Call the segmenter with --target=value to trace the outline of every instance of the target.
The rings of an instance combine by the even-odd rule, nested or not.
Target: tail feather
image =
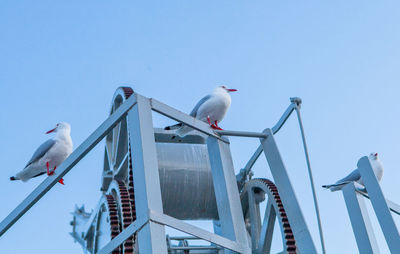
[[[168,126],[167,126],[163,129],[166,130],[174,130],[179,128],[183,126],[183,124],[181,123],[179,123],[174,125]]]
[[[11,181],[20,180],[14,176],[11,176],[10,179]]]
[[[332,192],[335,191],[340,190],[347,184],[353,181],[344,181],[346,182],[342,182],[328,185],[322,185],[323,188],[331,190]]]

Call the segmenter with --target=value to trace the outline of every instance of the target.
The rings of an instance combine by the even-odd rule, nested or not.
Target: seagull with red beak
[[[355,169],[355,170],[345,177],[339,180],[334,184],[328,185],[323,185],[322,187],[330,190],[333,191],[341,190],[346,184],[352,182],[356,182],[364,186],[360,173],[358,169]],[[377,153],[372,152],[368,157],[372,167],[375,175],[379,182],[382,178],[383,174],[383,165],[381,161],[380,161],[378,157],[378,153]]]
[[[222,120],[225,116],[231,104],[231,98],[230,93],[238,90],[234,89],[231,89],[224,86],[217,86],[212,93],[202,98],[196,105],[191,112],[190,116],[205,122],[209,124],[212,129],[222,130],[218,125]],[[194,129],[180,123],[175,125],[165,127],[165,130],[170,130],[177,129],[176,134],[181,137],[183,137],[189,132]]]
[[[70,134],[71,128],[69,124],[65,122],[57,124],[55,128],[45,133],[47,134],[52,133],[56,133],[55,137],[44,142],[34,153],[32,157],[28,162],[24,169],[22,170],[14,176],[10,177],[10,180],[22,180],[24,183],[30,179],[47,173],[48,176],[53,175],[56,169],[72,152],[73,147],[72,140]],[[63,179],[59,179],[59,183],[64,184]]]

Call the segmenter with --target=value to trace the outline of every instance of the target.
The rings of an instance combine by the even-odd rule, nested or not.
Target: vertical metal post
[[[373,207],[382,230],[391,253],[400,253],[400,237],[399,232],[394,222],[393,218],[391,214],[385,198],[375,175],[368,157],[364,156],[359,160],[357,165],[361,175],[364,184],[367,190]]]
[[[296,243],[300,253],[317,253],[317,252],[310,233],[306,224],[300,207],[282,159],[280,154],[271,129],[267,129],[263,132],[269,137],[260,139],[267,160],[276,185],[278,189],[293,232]]]
[[[271,201],[269,199],[268,201],[264,217],[263,224],[261,230],[260,237],[257,249],[257,254],[261,254],[270,253],[271,246],[274,228],[276,217],[276,213],[273,205]],[[254,250],[254,245],[253,248]]]
[[[208,137],[207,142],[209,156],[217,205],[221,227],[222,235],[245,246],[249,246],[240,200],[236,179],[234,172],[233,163],[229,149],[229,145],[213,137]],[[225,250],[225,253],[232,253],[231,251]]]
[[[254,195],[254,189],[250,188],[247,193],[248,193],[249,207],[250,221],[255,222],[251,224],[251,233],[252,249],[254,254],[256,253],[255,251],[258,244],[261,227],[261,225],[259,207],[256,203]]]
[[[151,210],[161,213],[163,213],[158,164],[152,119],[152,113],[150,103],[148,99],[136,94],[137,100],[136,106],[131,109],[128,114],[128,127],[130,135],[133,173],[134,177],[135,198],[136,210],[138,218],[142,217],[149,218],[148,212]],[[167,254],[166,238],[164,226],[150,221],[138,232],[138,238],[139,252],[149,254]]]
[[[343,194],[352,226],[359,252],[365,254],[379,254],[379,249],[375,237],[373,230],[365,204],[362,196],[357,193],[355,188],[354,183],[350,183],[343,187],[342,190]]]
[[[305,137],[304,130],[300,113],[300,104],[296,103],[296,107],[295,107],[297,115],[301,133],[303,144],[306,159],[308,172],[311,186],[312,190],[314,205],[317,218],[318,225],[321,245],[322,253],[325,254],[326,252],[324,241],[322,226],[319,209],[318,202],[316,194],[314,181],[312,173],[311,165],[309,157],[307,145]],[[296,100],[296,98],[292,98],[292,103],[297,101]]]

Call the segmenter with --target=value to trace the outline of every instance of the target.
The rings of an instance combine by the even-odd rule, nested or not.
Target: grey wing
[[[341,179],[335,183],[338,184],[346,182],[356,181],[360,179],[361,177],[361,176],[358,170],[356,169],[347,176],[342,179]]]
[[[199,109],[201,105],[205,103],[209,98],[210,100],[211,95],[206,95],[208,96],[203,97],[195,106],[192,111],[191,110],[190,116],[195,117],[196,117],[198,109]]]
[[[39,147],[34,153],[31,159],[30,159],[25,167],[26,169],[26,167],[40,159],[47,151],[51,149],[51,148],[56,142],[55,140],[51,139],[49,139],[41,145]]]

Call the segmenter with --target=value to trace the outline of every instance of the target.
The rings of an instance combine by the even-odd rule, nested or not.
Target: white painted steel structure
[[[213,131],[207,124],[166,105],[154,99],[150,99],[135,93],[111,111],[111,116],[92,133],[59,167],[57,175],[49,176],[15,209],[0,223],[0,236],[4,233],[66,174],[96,145],[124,120],[130,136],[125,138],[131,152],[135,199],[136,219],[129,226],[121,228],[122,232],[105,245],[100,247],[86,246],[78,234],[73,231],[72,236],[87,248],[91,247],[94,253],[110,253],[135,234],[139,253],[151,253],[158,254],[170,251],[190,250],[190,253],[218,253],[222,250],[226,253],[265,253],[267,243],[272,235],[273,226],[270,225],[273,217],[280,211],[277,205],[273,211],[271,204],[267,205],[267,214],[262,224],[259,215],[259,189],[248,190],[251,224],[258,222],[256,227],[247,230],[239,191],[251,178],[251,169],[258,157],[264,152],[280,196],[279,204],[285,208],[285,213],[296,241],[295,245],[299,253],[317,253],[316,249],[280,154],[274,136],[295,109],[298,114],[311,182],[313,186],[310,164],[299,112],[301,100],[297,98],[292,99],[292,103],[277,124],[271,129],[266,129],[261,133],[233,131]],[[214,221],[215,233],[209,232],[166,214],[163,209],[162,192],[160,185],[159,164],[157,157],[157,148],[152,118],[152,110],[191,127],[205,136],[219,218],[218,222]],[[239,175],[235,176],[229,146],[229,141],[225,136],[259,137],[261,145]],[[196,239],[202,239],[211,243],[211,246],[171,246],[166,240],[165,225],[191,235]],[[120,161],[115,165],[119,168],[127,165],[129,157],[111,153],[104,158],[108,165],[112,161]],[[113,178],[120,178],[122,175],[113,175],[112,168],[105,168],[102,191],[106,190]],[[98,214],[105,209],[106,200],[102,198],[94,213],[86,216],[88,221],[99,220]],[[85,226],[81,234],[86,234],[95,228]],[[259,238],[252,244],[249,240],[249,234],[253,238]],[[315,192],[314,199],[319,221],[319,215]],[[323,239],[321,230],[321,245],[324,253]],[[277,190],[271,190],[276,194]],[[186,237],[182,241],[190,239]]]
[[[374,173],[369,159],[365,156],[358,161],[357,165],[368,194],[361,190],[356,188],[354,183],[347,184],[342,190],[353,229],[357,244],[360,253],[371,253],[376,254],[380,252],[364,201],[364,197],[369,198],[373,207],[386,241],[391,253],[400,253],[400,235],[392,216],[391,211],[397,214],[400,214],[400,207],[396,204],[389,200],[386,200],[381,189],[378,181]]]

